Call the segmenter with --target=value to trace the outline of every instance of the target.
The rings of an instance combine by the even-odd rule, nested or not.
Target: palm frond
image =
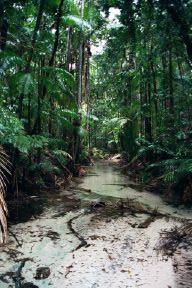
[[[84,30],[91,30],[92,28],[89,22],[85,20],[82,20],[80,17],[71,15],[68,15],[63,17],[63,20],[66,25],[75,26]]]
[[[0,146],[0,226],[1,232],[0,239],[0,243],[3,244],[7,242],[7,237],[8,233],[7,226],[7,212],[8,214],[7,206],[5,201],[6,183],[7,177],[6,179],[6,174],[9,173],[10,162],[9,161],[7,155],[4,150],[2,146]]]

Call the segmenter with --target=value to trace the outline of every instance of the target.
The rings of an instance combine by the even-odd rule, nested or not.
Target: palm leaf
[[[63,17],[64,23],[65,25],[74,26],[75,26],[81,29],[86,30],[91,30],[92,28],[89,22],[85,20],[83,20],[79,17],[71,15],[68,15]]]
[[[6,174],[7,173],[9,173],[10,162],[9,161],[7,155],[4,150],[2,146],[0,146],[0,224],[1,232],[0,239],[0,243],[3,244],[7,242],[7,237],[8,233],[7,226],[7,219],[6,217],[8,212],[7,207],[5,200],[6,184],[6,179],[7,181]]]

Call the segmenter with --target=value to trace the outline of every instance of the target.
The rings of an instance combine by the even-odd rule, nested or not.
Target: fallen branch
[[[150,215],[146,220],[138,225],[138,228],[145,228],[145,229],[149,227],[150,224],[155,221],[157,216]]]
[[[22,274],[22,269],[24,268],[26,261],[31,260],[28,258],[24,259],[23,259],[20,264],[18,270],[16,271],[12,277],[15,284],[15,288],[22,288],[22,282],[21,284],[22,279],[21,272]]]
[[[80,214],[76,216],[75,216],[69,220],[67,224],[68,224],[68,227],[69,229],[72,233],[73,234],[79,239],[80,243],[72,252],[76,251],[81,248],[88,245],[87,241],[74,229],[72,223],[73,225],[73,221],[79,218],[82,214],[82,213]]]
[[[81,191],[89,193],[93,192],[90,190],[92,189],[88,189],[81,187],[76,187],[78,188],[74,188],[71,190],[77,191]]]
[[[20,248],[22,245],[19,241],[17,237],[13,232],[9,231],[9,234],[14,238],[17,243]]]

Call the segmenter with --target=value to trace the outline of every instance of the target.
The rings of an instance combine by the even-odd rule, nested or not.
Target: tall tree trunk
[[[40,2],[37,18],[35,28],[33,32],[33,34],[31,44],[31,48],[29,52],[29,56],[25,70],[26,73],[30,72],[30,67],[31,63],[34,53],[35,46],[37,38],[37,34],[40,29],[43,13],[46,1],[47,0],[40,0]]]
[[[5,13],[4,14],[5,10],[4,12],[5,7],[4,4],[4,0],[0,0],[0,49],[3,51],[4,50],[6,46],[7,36],[8,28],[8,24],[7,20],[4,15]]]
[[[43,74],[42,69],[44,66],[45,59],[44,58],[39,61],[38,79],[38,98],[37,105],[38,103],[37,110],[37,134],[41,134],[42,126],[41,122],[42,102],[43,86],[42,80],[43,78]]]
[[[169,103],[170,101],[169,105],[171,114],[173,114],[174,110],[174,102],[173,87],[173,70],[172,55],[172,48],[170,45],[169,54]]]
[[[56,26],[55,39],[53,48],[51,57],[49,61],[49,65],[51,68],[54,64],[55,59],[57,50],[58,48],[59,42],[60,30],[60,26],[62,13],[62,9],[64,2],[64,0],[61,0],[57,11],[56,18],[56,22],[55,20]],[[55,108],[55,103],[54,105],[53,99],[50,98],[50,109],[51,109],[49,117],[49,126],[48,124],[49,130],[50,135],[52,132],[52,116],[54,112]]]
[[[145,95],[145,103],[147,110],[146,108],[145,123],[145,136],[148,141],[152,142],[152,121],[151,112],[152,114],[151,107],[151,86],[150,79],[148,79],[146,83],[146,85],[145,90],[146,88]]]
[[[163,94],[162,101],[162,109],[166,109],[167,107],[167,91],[168,93],[167,84],[167,72],[166,55],[164,55],[164,51],[161,58],[162,65],[162,69],[163,73],[162,78],[162,90]]]
[[[29,94],[28,97],[28,121],[27,126],[28,134],[31,134],[31,94]]]
[[[49,61],[49,66],[53,66],[57,50],[59,42],[60,30],[60,26],[62,13],[62,9],[64,2],[64,0],[61,0],[57,11],[56,18],[56,26],[55,39],[53,48],[51,57]]]
[[[86,55],[86,73],[85,82],[86,80],[85,90],[87,101],[87,125],[88,139],[87,143],[88,145],[88,150],[90,147],[90,58],[91,54],[90,49],[90,42],[88,39],[86,47],[87,48]]]
[[[153,59],[151,62],[151,71],[152,75],[153,89],[154,107],[155,105],[155,115],[157,119],[158,111],[158,101],[157,97],[158,95],[157,86],[156,71],[155,67],[154,66]]]
[[[70,72],[70,67],[71,69],[70,65],[72,62],[71,55],[72,57],[71,52],[72,54],[71,48],[72,50],[72,37],[73,29],[70,25],[68,28],[67,42],[66,57],[65,69],[69,72]]]
[[[186,49],[190,62],[191,66],[192,64],[192,44],[191,29],[191,25],[187,20],[187,16],[186,18],[183,12],[184,12],[183,5],[182,1],[178,0],[173,0],[169,1],[165,0],[161,0],[161,2],[163,6],[167,11],[168,15],[169,14],[173,21],[176,25],[178,27],[180,36],[186,47]]]
[[[80,34],[79,54],[78,76],[78,87],[77,102],[78,112],[80,120],[79,127],[81,124],[81,116],[80,109],[81,111],[82,93],[82,87],[83,69],[83,58],[84,52],[83,54],[84,42],[83,23],[84,16],[84,12],[85,0],[81,0],[81,18],[82,24]],[[74,137],[74,159],[75,163],[78,162],[80,154],[80,136],[78,132],[78,131],[77,127],[75,130]]]
[[[85,0],[81,0],[81,15],[82,25],[80,33],[80,37],[79,52],[79,61],[78,78],[78,97],[77,101],[78,105],[78,110],[79,112],[81,108],[82,94],[82,83],[83,65],[83,53],[84,39],[83,26],[84,10]]]
[[[156,70],[155,64],[155,62],[154,64],[155,59],[153,55],[154,55],[154,49],[152,45],[151,49],[150,66],[152,80],[153,86],[153,96],[155,108],[155,113],[157,117],[158,109],[158,105],[157,94],[158,96],[157,87]]]
[[[25,73],[29,73],[30,71],[31,62],[34,54],[34,51],[37,38],[37,34],[40,28],[43,14],[44,9],[46,1],[47,0],[40,0],[39,8],[37,17],[36,22],[36,24],[33,33],[31,44],[31,48],[29,52],[29,55],[27,63],[24,71]],[[23,103],[24,95],[25,94],[21,93],[19,98],[19,102],[18,113],[20,118],[22,117],[23,113]]]

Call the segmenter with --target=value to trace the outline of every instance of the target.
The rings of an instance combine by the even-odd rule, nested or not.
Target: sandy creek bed
[[[98,287],[105,288],[146,287],[144,288],[157,287],[161,288],[168,287],[192,287],[192,258],[191,247],[180,246],[172,257],[164,256],[156,250],[157,244],[162,230],[169,230],[176,225],[181,226],[183,217],[192,220],[192,211],[168,206],[162,200],[159,196],[143,191],[139,191],[125,186],[129,181],[114,168],[105,164],[99,163],[89,169],[89,173],[80,185],[73,183],[71,188],[66,191],[61,191],[53,196],[49,196],[49,206],[37,217],[32,217],[28,221],[15,224],[10,226],[10,241],[6,247],[1,247],[0,258],[0,288],[9,287],[42,288],[47,287],[62,288],[94,288]],[[121,199],[133,199],[147,209],[151,210],[158,207],[158,211],[166,217],[158,217],[146,228],[139,228],[139,225],[148,219],[149,215],[143,212],[131,214],[129,210],[122,211],[118,209],[106,208],[107,204],[113,206],[113,202],[121,203]],[[85,190],[91,188],[91,193]],[[82,239],[87,242],[81,244]],[[101,205],[95,204],[101,202]]]

